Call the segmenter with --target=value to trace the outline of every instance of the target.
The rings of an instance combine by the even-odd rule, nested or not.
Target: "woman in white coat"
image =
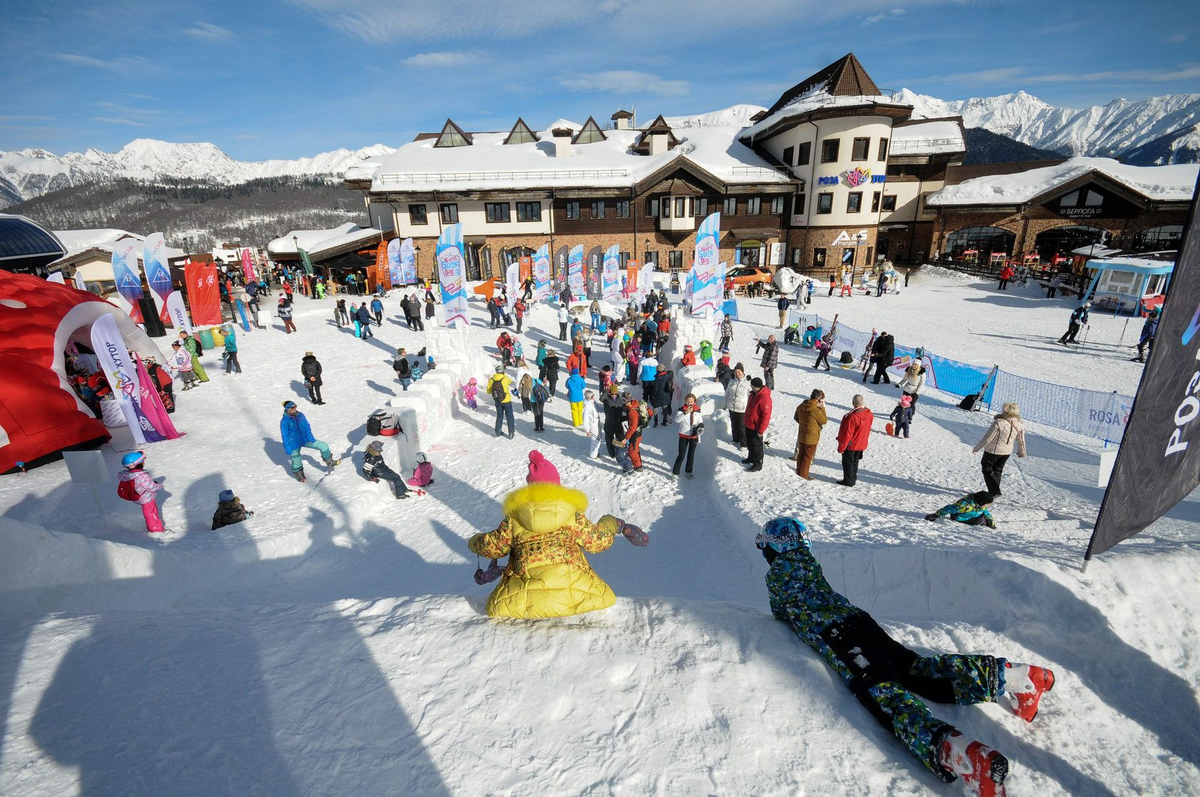
[[[1005,402],[1002,407],[1002,412],[996,416],[984,436],[974,448],[972,452],[984,451],[981,463],[981,468],[988,492],[995,497],[1001,496],[1000,484],[1003,470],[1008,459],[1015,449],[1019,458],[1024,458],[1026,454],[1025,427],[1019,413],[1019,405],[1014,402]]]
[[[914,360],[905,371],[904,376],[897,384],[904,394],[912,399],[911,403],[915,414],[915,410],[919,395],[925,384],[925,368],[918,360]]]
[[[583,403],[582,428],[590,441],[589,459],[598,459],[600,446],[602,441],[599,416],[595,402],[595,393],[591,390],[585,390],[585,399]]]
[[[688,478],[692,478],[695,451],[701,433],[703,429],[703,415],[694,394],[689,393],[685,398],[683,406],[675,415],[675,421],[678,425],[678,453],[672,469],[673,475],[678,476],[682,465],[686,463],[685,472]]]

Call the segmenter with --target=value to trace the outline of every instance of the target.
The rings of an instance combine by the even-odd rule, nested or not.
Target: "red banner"
[[[383,284],[388,291],[392,288],[391,277],[388,260],[387,247],[387,241],[382,241],[377,248],[373,275],[378,284]]]
[[[217,271],[215,263],[189,263],[184,266],[192,323],[197,327],[222,324],[223,320],[220,304],[220,294],[217,278]]]
[[[527,256],[519,258],[519,277],[521,284],[523,284],[530,279],[532,271],[532,258]]]
[[[639,272],[635,261],[631,260],[628,264],[626,278],[626,285],[625,289],[626,295],[633,295],[637,293],[638,289],[638,278]]]

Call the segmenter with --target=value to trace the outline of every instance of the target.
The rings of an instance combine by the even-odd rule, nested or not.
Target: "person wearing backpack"
[[[393,368],[402,386],[403,391],[407,391],[412,381],[411,364],[405,348],[398,348],[398,352],[393,364]]]
[[[534,416],[534,432],[540,432],[544,431],[544,407],[549,398],[549,393],[544,383],[539,379],[534,379],[531,391],[531,406]]]
[[[675,419],[679,426],[679,443],[677,456],[673,465],[672,472],[674,476],[678,476],[682,465],[686,462],[685,473],[688,478],[692,478],[695,451],[703,429],[703,415],[694,394],[689,393],[684,399],[684,405],[677,413]]]
[[[301,371],[304,382],[309,394],[310,402],[321,406],[325,403],[321,397],[322,375],[322,367],[312,351],[306,351],[302,361]]]
[[[184,347],[191,356],[193,372],[197,379],[202,383],[208,382],[209,379],[200,361],[200,356],[203,352],[203,347],[199,340],[195,337],[184,332],[179,332]]]
[[[136,451],[125,454],[121,461],[123,468],[119,475],[117,493],[122,499],[139,504],[143,514],[147,532],[153,534],[170,532],[164,527],[156,500],[156,495],[162,488],[160,483],[154,479],[144,470],[145,458],[144,452]]]
[[[514,416],[512,406],[512,397],[513,379],[506,374],[504,365],[497,365],[494,374],[489,379],[486,385],[486,390],[496,404],[496,413],[495,436],[501,436],[502,422],[507,418],[508,438],[514,439]]]

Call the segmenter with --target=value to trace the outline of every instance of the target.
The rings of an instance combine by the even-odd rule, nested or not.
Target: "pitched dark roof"
[[[472,140],[471,135],[465,132],[450,119],[448,118],[433,147],[444,147],[467,146],[472,145]]]
[[[945,178],[945,185],[956,185],[970,179],[990,176],[1014,174],[1031,170],[1057,165],[1064,162],[1066,158],[1053,160],[976,164],[951,164],[947,166]]]
[[[536,136],[522,118],[518,117],[516,122],[505,139],[503,144],[535,143],[537,140]]]
[[[679,145],[680,141],[674,134],[672,129],[661,113],[648,127],[644,128],[639,138],[631,148],[632,153],[647,154],[649,150],[650,136],[654,134],[664,134],[668,135],[667,144],[668,151]]]
[[[581,129],[576,133],[572,139],[572,144],[586,144],[606,140],[606,136],[595,121],[593,117],[589,116]]]
[[[828,93],[835,96],[880,95],[880,91],[853,53],[849,53],[794,86],[782,95],[768,111],[768,115],[784,107],[800,96],[820,86]]]
[[[613,120],[631,118],[634,116],[631,112],[622,109],[615,112],[615,113],[609,118]]]

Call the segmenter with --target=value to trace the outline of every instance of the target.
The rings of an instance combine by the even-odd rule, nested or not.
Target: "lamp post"
[[[645,239],[643,249],[643,265],[649,261],[649,249],[651,242],[649,239]]]
[[[419,271],[419,254],[421,250],[420,246],[414,245],[413,249],[414,257],[414,271],[415,271],[418,283],[420,282]]]

